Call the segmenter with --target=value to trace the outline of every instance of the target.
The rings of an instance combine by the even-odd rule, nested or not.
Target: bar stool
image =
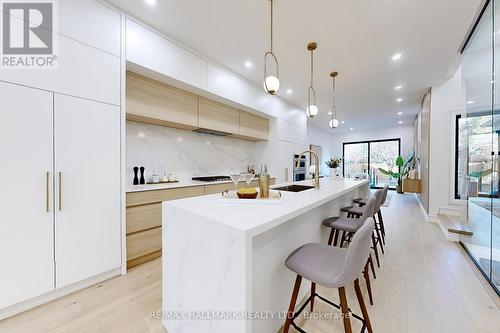
[[[375,229],[377,237],[375,238],[376,242],[380,247],[382,253],[385,253],[383,245],[385,242],[384,236],[382,234],[382,229],[375,219]],[[351,208],[345,207],[342,209],[347,210],[348,217],[353,217],[358,218],[362,216],[364,210],[364,206],[356,206]],[[378,189],[373,196],[377,199],[377,203],[376,203],[374,215],[379,211],[382,204],[384,189]],[[377,250],[375,253],[377,260],[378,266],[379,264],[378,255]]]
[[[361,217],[359,218],[330,218],[323,221],[323,225],[331,228],[331,230],[328,245],[332,245],[333,236],[335,233],[335,238],[333,242],[333,246],[337,246],[338,237],[341,230],[342,232],[340,247],[343,247],[344,241],[349,241],[352,237],[363,225],[365,220],[374,216],[377,201],[377,197],[373,197],[368,200]],[[368,266],[370,266],[374,277],[376,280],[376,276],[371,253],[363,270],[363,273],[367,287],[370,303],[373,306],[373,299],[368,269]],[[372,232],[372,241],[373,247],[376,251],[376,242]],[[376,252],[376,257],[378,258],[378,252]]]
[[[350,311],[354,318],[363,322],[362,333],[366,327],[369,333],[373,333],[367,309],[360,289],[358,277],[369,256],[370,248],[370,237],[373,233],[374,219],[369,217],[354,236],[348,249],[321,244],[306,244],[292,252],[285,262],[286,267],[297,274],[285,323],[283,333],[289,333],[290,324],[299,331],[306,333],[293,322],[310,302],[312,312],[314,307],[314,299],[317,297],[323,301],[337,308],[342,310],[344,329],[346,333],[352,333],[350,318]],[[362,317],[351,312],[347,302],[345,286],[353,282],[356,294],[362,313]],[[311,281],[311,294],[303,306],[295,313],[295,307],[301,283],[303,278]],[[316,284],[329,288],[339,288],[340,304],[336,304],[316,293]]]
[[[383,189],[384,190],[382,200],[381,206],[376,214],[377,214],[378,224],[381,230],[383,243],[385,246],[385,238],[386,234],[385,231],[385,227],[382,214],[381,212],[381,208],[385,203],[387,199],[387,197],[389,186],[385,185]],[[366,204],[367,200],[365,199],[356,199],[352,202],[356,203],[361,207],[362,207]]]

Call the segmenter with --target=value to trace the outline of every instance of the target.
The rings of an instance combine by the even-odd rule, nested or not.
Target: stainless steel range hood
[[[219,131],[209,129],[201,128],[197,128],[199,129],[194,129],[193,132],[212,135],[217,136],[222,136],[220,137],[227,136],[233,135],[230,133]]]

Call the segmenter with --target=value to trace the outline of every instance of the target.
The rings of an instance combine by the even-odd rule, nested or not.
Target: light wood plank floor
[[[368,307],[375,333],[498,333],[500,329],[500,300],[487,284],[459,246],[444,239],[437,225],[425,221],[414,195],[393,195],[390,206],[383,209],[387,227],[387,241],[386,254],[382,256],[382,267],[377,270],[377,278],[373,283],[375,305]],[[127,276],[115,278],[0,322],[0,332],[31,332],[120,332],[164,332],[160,320],[150,319],[149,312],[161,310],[161,260],[156,260],[131,270]],[[298,321],[310,333],[343,332],[341,320],[309,319]],[[354,312],[360,313],[352,286],[348,288],[348,300]],[[318,289],[320,293],[338,303],[337,290]],[[332,310],[317,300],[315,312]],[[354,332],[359,331],[360,325],[353,320]]]

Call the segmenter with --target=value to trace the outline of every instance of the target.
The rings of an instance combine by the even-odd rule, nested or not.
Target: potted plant
[[[402,187],[402,181],[403,177],[406,177],[411,169],[414,168],[415,162],[414,153],[410,153],[406,161],[401,155],[396,159],[395,163],[399,170],[399,172],[394,172],[390,170],[386,170],[382,168],[377,168],[382,174],[387,175],[397,180],[397,193],[404,194]]]
[[[330,168],[330,179],[338,179],[340,178],[340,174],[338,169],[342,160],[342,158],[334,157],[324,163]]]

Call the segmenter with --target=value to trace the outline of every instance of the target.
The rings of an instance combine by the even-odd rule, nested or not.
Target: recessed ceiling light
[[[401,53],[397,53],[393,55],[392,58],[393,61],[397,61],[401,59],[402,58],[402,54]]]
[[[287,89],[286,92],[288,94],[292,94],[293,92],[293,90],[291,89]]]
[[[404,122],[400,120],[399,122],[398,120],[398,124],[402,124]]]
[[[471,100],[466,102],[468,103],[466,104],[473,104],[476,102]]]
[[[145,0],[145,2],[149,5],[156,5],[157,1],[158,0]]]
[[[244,67],[251,68],[252,67],[252,63],[250,61],[246,61],[244,65],[246,66]]]
[[[397,112],[397,115],[402,115],[404,113],[400,111],[401,112]]]
[[[351,127],[350,129],[351,131],[355,129]]]
[[[332,115],[332,114],[331,110],[329,113],[328,111],[328,115]]]
[[[344,124],[346,122],[342,120],[341,123]]]
[[[396,86],[395,85],[395,90],[399,90],[402,89],[402,86],[400,85]]]
[[[398,102],[398,103],[403,101],[403,98],[398,98],[397,97],[396,102]]]

